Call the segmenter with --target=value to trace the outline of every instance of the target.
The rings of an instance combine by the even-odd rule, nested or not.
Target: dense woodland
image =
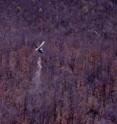
[[[117,124],[117,4],[116,0],[0,0],[0,124]],[[43,40],[47,41],[44,47],[44,54],[38,54],[34,52],[33,42],[40,44]],[[38,58],[41,58],[42,69],[41,70],[40,77],[36,77],[36,73],[38,72]]]

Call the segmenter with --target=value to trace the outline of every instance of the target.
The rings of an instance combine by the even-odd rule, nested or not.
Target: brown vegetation
[[[117,3],[113,0],[92,0],[88,1],[84,0],[64,0],[60,1],[48,0],[21,0],[20,2],[16,0],[1,0],[0,3],[0,72],[0,124],[117,124],[117,21]],[[38,44],[43,40],[47,40],[45,47],[44,45],[45,53],[40,56],[42,61],[41,80],[39,84],[38,90],[34,90],[36,86],[34,82],[39,80],[33,80],[37,69],[37,65],[38,55],[34,52],[33,41],[34,41]]]

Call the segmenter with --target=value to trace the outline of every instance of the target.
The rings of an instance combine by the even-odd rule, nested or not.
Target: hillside
[[[62,1],[53,0],[0,0],[0,124],[117,124],[117,4],[116,0],[60,0]],[[40,44],[44,39],[46,42],[44,48],[44,54],[38,54],[34,51],[34,47],[33,43]]]

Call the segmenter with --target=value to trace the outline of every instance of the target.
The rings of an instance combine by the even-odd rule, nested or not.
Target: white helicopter
[[[37,46],[34,42],[35,50],[36,51],[40,53],[43,53],[44,51],[42,47],[45,43],[45,41],[44,41],[40,44],[41,45],[37,47]]]

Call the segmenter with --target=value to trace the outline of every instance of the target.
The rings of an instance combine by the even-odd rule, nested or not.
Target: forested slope
[[[60,1],[54,0],[0,0],[0,124],[117,124],[117,4],[116,0],[62,0]],[[45,53],[41,55],[34,52],[33,42],[40,44],[44,39],[46,42],[44,47]],[[41,62],[42,69],[39,68],[38,61]],[[35,75],[39,73],[39,75]]]

